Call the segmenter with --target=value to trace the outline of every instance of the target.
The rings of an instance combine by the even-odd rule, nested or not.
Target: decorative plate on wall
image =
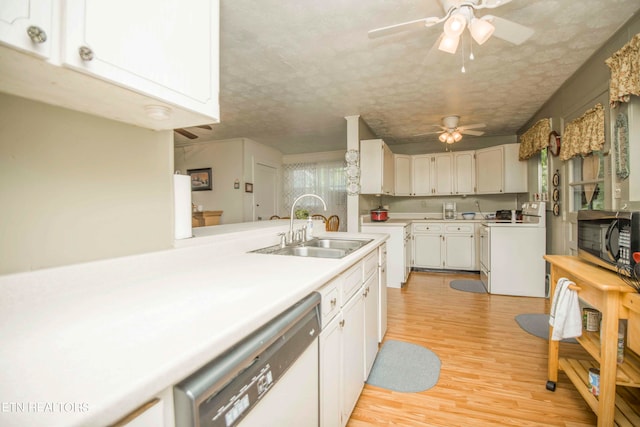
[[[556,171],[553,176],[552,182],[554,187],[558,187],[560,179],[559,170],[556,170]]]
[[[552,199],[555,203],[556,202],[559,200],[559,190],[558,188],[554,188],[552,195]]]
[[[559,205],[558,203],[554,203],[553,206],[553,212],[554,216],[558,216],[560,212],[559,209]]]

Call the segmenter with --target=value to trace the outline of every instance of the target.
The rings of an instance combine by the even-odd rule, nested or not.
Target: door
[[[449,153],[444,154],[439,154],[434,156],[434,180],[433,185],[435,190],[435,194],[442,195],[449,195],[453,194],[453,156]]]
[[[53,29],[53,14],[53,0],[33,0],[29,1],[19,0],[1,0],[0,5],[0,43],[5,44],[40,57],[48,58],[51,54],[52,39],[55,35]]]
[[[471,194],[475,193],[475,152],[461,152],[454,154],[455,170],[455,194]]]
[[[219,2],[215,0],[190,0],[186,8],[183,2],[175,0],[158,1],[154,0],[113,0],[107,1],[67,0],[64,4],[64,47],[62,55],[62,64],[77,70],[215,118],[219,118],[218,91]]]
[[[368,377],[374,362],[378,349],[378,313],[379,303],[378,298],[379,294],[377,269],[365,282],[364,286],[365,316],[365,353],[364,379],[365,381]]]
[[[469,270],[473,269],[474,253],[473,249],[475,244],[473,235],[464,234],[454,235],[445,235],[445,263],[448,268]]]
[[[364,357],[364,302],[362,293],[356,291],[356,294],[347,302],[343,308],[342,345],[342,351],[343,363],[342,368],[343,378],[342,399],[343,407],[342,418],[345,423],[354,408],[363,387]]]
[[[421,196],[422,195],[431,195],[432,193],[431,171],[432,167],[432,155],[417,155],[412,157],[412,191],[413,195]]]
[[[405,155],[394,155],[395,165],[395,189],[394,194],[397,196],[407,196],[411,195],[411,156]]]
[[[441,240],[442,236],[438,234],[414,234],[414,266],[425,268],[442,268],[443,264],[441,252]]]
[[[342,427],[342,421],[341,403],[342,371],[341,365],[342,343],[342,316],[338,315],[327,325],[323,329],[319,337],[319,347],[320,377],[319,381],[320,393],[320,427]]]
[[[253,192],[255,206],[254,213],[254,221],[267,220],[272,216],[276,214],[277,206],[276,198],[277,192],[276,193],[277,172],[276,168],[258,163],[257,162],[255,170],[255,181],[253,187]]]
[[[489,193],[488,194],[502,193],[504,188],[503,181],[504,168],[503,157],[503,146],[498,146],[479,150],[476,151],[476,184],[477,194]]]

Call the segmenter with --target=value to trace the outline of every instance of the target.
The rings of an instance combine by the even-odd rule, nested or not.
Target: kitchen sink
[[[285,247],[278,251],[274,252],[274,254],[285,255],[289,255],[307,257],[332,258],[341,258],[345,256],[347,252],[341,249],[337,249],[325,248],[309,246],[293,246],[289,247]]]
[[[315,238],[306,242],[302,242],[283,247],[276,245],[252,251],[254,253],[294,256],[306,257],[329,258],[339,259],[345,256],[372,241],[371,239],[364,240],[348,239]]]
[[[330,248],[335,249],[354,250],[360,248],[372,240],[352,240],[340,239],[320,238],[318,239],[314,239],[303,243],[304,246],[307,247]]]

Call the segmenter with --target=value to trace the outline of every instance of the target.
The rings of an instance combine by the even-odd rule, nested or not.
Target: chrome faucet
[[[322,202],[325,212],[327,209],[326,204],[324,200],[319,196],[314,194],[308,193],[309,194],[304,194],[296,198],[293,203],[291,208],[290,221],[290,227],[289,231],[287,235],[287,244],[293,243],[295,239],[293,228],[294,210],[296,205],[299,200],[305,197],[314,197],[320,200]]]

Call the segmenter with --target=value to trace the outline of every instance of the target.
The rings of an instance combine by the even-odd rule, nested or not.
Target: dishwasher
[[[318,338],[320,330],[319,304],[321,299],[320,293],[314,292],[297,303],[190,376],[174,386],[174,404],[176,427],[280,427],[284,426],[319,427],[319,383]]]

